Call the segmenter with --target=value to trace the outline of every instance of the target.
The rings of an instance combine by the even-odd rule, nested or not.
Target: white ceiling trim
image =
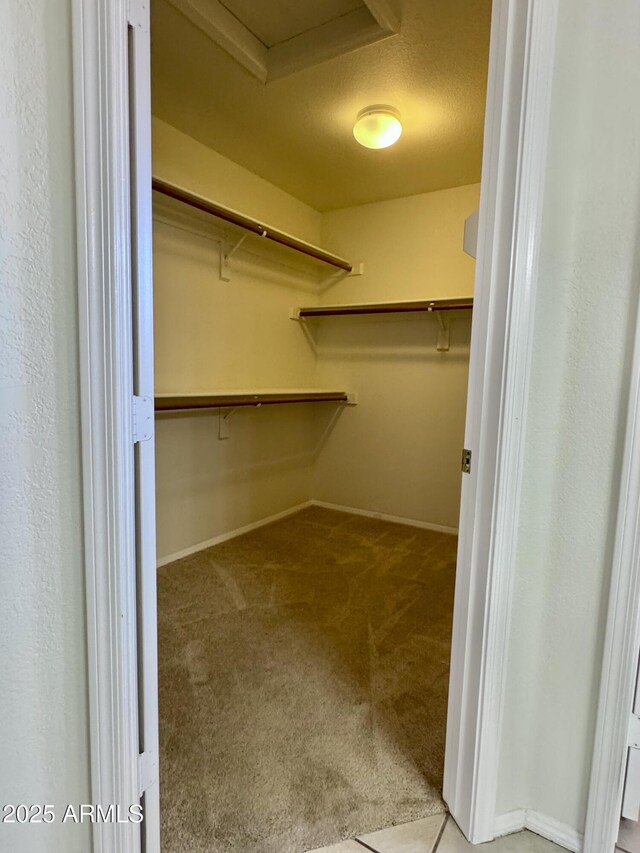
[[[364,0],[364,1],[377,22],[380,28],[388,34],[393,34],[399,32],[400,26],[400,20],[398,16],[388,3],[388,0]]]
[[[268,81],[284,77],[304,68],[309,67],[388,37],[396,32],[383,29],[366,8],[360,8],[270,48],[268,52]]]
[[[169,0],[172,4],[187,17],[190,21],[240,63],[262,82],[266,82],[268,74],[268,50],[256,36],[227,10],[218,0]]]
[[[263,83],[286,76],[300,70],[389,37],[399,32],[400,24],[399,19],[386,0],[362,0],[367,5],[287,40],[268,48],[240,21],[217,0],[168,0],[196,26]]]

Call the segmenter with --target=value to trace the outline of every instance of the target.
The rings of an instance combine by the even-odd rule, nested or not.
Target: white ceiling
[[[264,85],[165,0],[152,0],[152,92],[153,114],[322,211],[476,182],[480,176],[485,90],[489,42],[490,0],[404,0],[400,34]],[[305,31],[335,16],[362,6],[359,0],[224,0],[224,4],[267,46]],[[400,142],[388,149],[374,152],[360,147],[352,137],[352,126],[359,109],[378,103],[391,104],[401,112],[404,130]]]
[[[314,2],[300,2],[300,0],[273,0],[267,3],[254,0],[221,0],[223,6],[248,28],[266,47],[270,47],[308,31],[363,6],[362,0],[314,0]]]

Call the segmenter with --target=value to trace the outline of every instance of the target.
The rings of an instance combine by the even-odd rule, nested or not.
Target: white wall
[[[70,23],[70,0],[28,0],[0,4],[0,320],[0,537],[2,544],[0,579],[0,803],[53,803],[59,815],[65,804],[89,801],[88,724],[82,540],[74,206]],[[60,850],[83,853],[91,850],[90,828],[56,823],[50,826],[0,824],[0,849],[17,853],[47,853]]]
[[[467,386],[471,314],[448,315],[452,326],[450,352],[436,352],[438,321],[434,315],[399,315],[325,319],[314,324],[318,347],[320,383],[332,380],[358,392],[359,405],[340,419],[326,441],[316,466],[314,496],[323,501],[379,512],[455,529],[458,524],[460,492],[460,456],[463,444]],[[323,216],[323,239],[347,257],[364,263],[365,275],[347,278],[322,293],[322,302],[364,302],[468,296],[473,294],[474,260],[462,251],[464,219],[479,205],[479,184],[330,212]]]
[[[513,605],[508,678],[498,804],[499,814],[525,805],[581,831],[585,821],[615,515],[631,335],[637,307],[640,266],[640,116],[635,97],[640,88],[640,7],[636,0],[614,0],[610,3],[564,0],[561,10],[554,81],[553,103],[536,320],[523,495]]]
[[[290,254],[282,251],[263,256],[268,247],[251,236],[231,261],[232,281],[222,281],[219,276],[220,232],[209,217],[195,234],[196,223],[177,229],[174,213],[164,222],[157,208],[154,229],[154,274],[156,385],[157,393],[314,387],[315,358],[299,327],[288,318],[292,305],[317,301],[317,281],[311,281],[308,270],[290,268]],[[325,407],[299,405],[236,411],[230,419],[230,439],[218,441],[218,413],[156,417],[158,555],[160,559],[309,500],[315,448],[314,422],[322,423],[331,413]],[[153,121],[153,173],[318,244],[320,240],[320,215],[302,203],[158,120]]]

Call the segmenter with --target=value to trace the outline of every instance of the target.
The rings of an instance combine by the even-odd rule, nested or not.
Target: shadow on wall
[[[468,362],[471,332],[471,311],[447,316],[450,327],[450,349],[446,353],[437,351],[438,319],[435,314],[419,313],[412,315],[402,315],[401,319],[394,315],[334,317],[317,320],[310,318],[301,323],[306,340],[314,356],[327,360],[359,360],[375,362],[386,361],[418,361],[427,367],[446,366],[446,361],[463,361]]]

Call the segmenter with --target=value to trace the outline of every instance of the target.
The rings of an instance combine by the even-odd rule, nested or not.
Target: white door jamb
[[[634,701],[640,641],[640,312],[636,321],[636,338],[632,362],[625,442],[609,598],[609,603],[587,817],[583,853],[608,853],[614,849],[619,827],[632,712]]]
[[[72,0],[74,103],[82,441],[91,772],[92,802],[104,806],[119,805],[125,815],[131,805],[140,803],[138,670],[136,624],[136,543],[134,487],[133,383],[128,62],[128,0]],[[142,828],[136,823],[96,822],[93,826],[94,853],[140,853]]]
[[[494,838],[502,706],[508,650],[511,589],[524,443],[535,300],[536,266],[546,154],[558,0],[499,0],[493,4],[491,46],[479,223],[465,446],[472,451],[471,473],[463,475],[445,763],[444,797],[455,819],[469,840],[477,844]]]
[[[137,418],[134,455],[138,662],[139,754],[139,790],[144,811],[143,853],[160,853],[158,666],[157,662],[157,595],[154,383],[152,230],[152,206],[150,36],[150,0],[129,0],[129,138],[130,142],[132,299],[134,413],[143,415]]]

